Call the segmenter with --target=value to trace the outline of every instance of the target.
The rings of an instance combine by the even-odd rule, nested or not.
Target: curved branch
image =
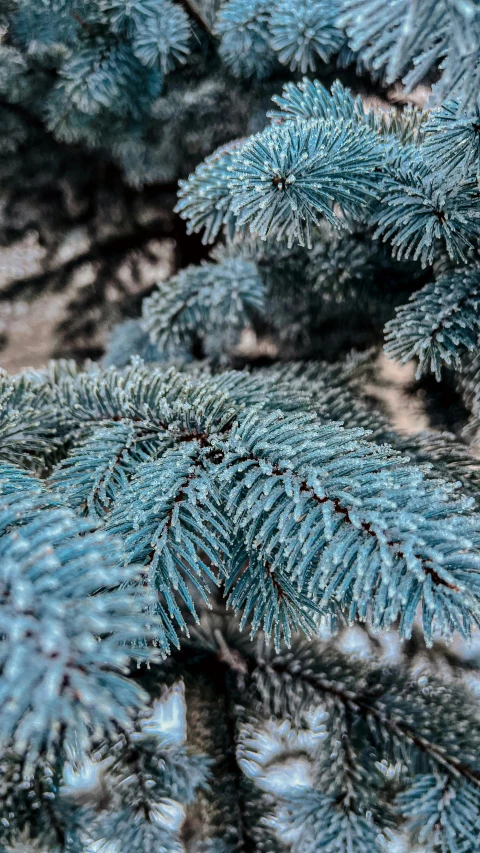
[[[428,756],[452,775],[466,779],[480,788],[480,771],[469,766],[454,756],[447,754],[443,746],[415,733],[408,721],[397,716],[391,716],[383,709],[372,704],[363,696],[339,683],[333,682],[326,678],[305,669],[299,672],[298,667],[292,668],[278,660],[255,660],[255,665],[251,672],[254,678],[256,669],[267,675],[271,674],[288,676],[289,679],[303,682],[310,691],[330,696],[341,702],[345,707],[355,710],[360,716],[373,719],[393,735],[414,747]]]

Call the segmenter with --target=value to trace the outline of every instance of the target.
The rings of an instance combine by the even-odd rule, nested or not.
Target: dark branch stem
[[[66,841],[65,830],[58,819],[58,815],[54,807],[53,802],[50,796],[45,796],[46,793],[51,793],[45,791],[41,780],[37,777],[34,781],[34,785],[38,798],[45,807],[48,814],[51,825],[57,839],[60,850],[64,850]]]
[[[203,29],[211,36],[214,36],[210,25],[205,16],[202,12],[196,0],[180,0],[180,2],[187,12],[200,26]]]
[[[127,760],[133,763],[133,768],[136,775],[141,793],[141,808],[145,820],[149,822],[150,820],[150,802],[151,802],[143,771],[141,764],[141,754],[131,741],[127,732],[124,731],[123,734],[129,754]]]
[[[91,33],[91,28],[87,22],[75,11],[71,10],[71,15],[78,24],[89,34]]]
[[[226,733],[229,744],[228,754],[226,756],[226,760],[231,776],[236,788],[237,796],[237,817],[236,824],[238,836],[238,844],[239,850],[248,851],[254,848],[250,845],[253,841],[249,836],[247,828],[247,822],[245,818],[245,798],[242,784],[243,778],[236,759],[236,748],[237,738],[236,725],[235,704],[226,685],[224,696],[224,720]]]

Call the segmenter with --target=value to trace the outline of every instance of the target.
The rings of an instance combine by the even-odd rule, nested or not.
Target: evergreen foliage
[[[225,336],[232,337],[231,345],[235,343],[235,335],[265,311],[265,286],[253,260],[248,260],[233,252],[217,250],[213,254],[216,264],[203,263],[200,267],[190,267],[180,272],[176,279],[169,281],[144,302],[145,310],[145,328],[149,331],[151,339],[159,349],[168,351],[178,346],[187,349],[200,328],[212,350],[224,351],[230,342]]]
[[[264,101],[286,83],[285,98],[300,104],[294,93],[299,73],[313,72],[330,80],[335,66],[344,80],[355,81],[355,69],[371,76],[374,85],[398,82],[404,76],[410,90],[429,73],[439,78],[434,86],[435,102],[440,108],[427,125],[422,155],[432,164],[449,165],[476,175],[478,163],[478,103],[479,12],[472,0],[422,3],[421,12],[415,0],[398,0],[387,4],[373,0],[271,0],[133,0],[7,0],[0,11],[0,149],[6,155],[2,169],[2,223],[0,245],[13,245],[38,228],[40,245],[46,248],[39,275],[15,277],[0,295],[3,300],[17,297],[20,290],[34,297],[46,288],[75,287],[75,275],[84,260],[99,263],[108,252],[106,267],[97,273],[96,290],[71,300],[69,318],[57,329],[62,353],[98,354],[98,331],[109,312],[108,297],[113,283],[124,314],[135,310],[115,270],[130,262],[129,245],[148,257],[148,240],[165,228],[165,217],[145,229],[141,198],[131,192],[151,185],[164,206],[171,206],[171,186],[191,173],[199,161],[219,146],[265,128]],[[400,253],[415,253],[426,262],[432,260],[432,241],[440,237],[459,260],[479,228],[469,201],[476,190],[468,184],[434,182],[429,170],[408,162],[389,176],[392,210],[383,209],[378,233],[395,237]],[[323,158],[302,169],[302,182],[316,181],[320,169],[329,175],[310,204],[308,219],[313,221],[333,199],[356,212],[369,197],[367,186],[372,160],[365,164],[365,175],[344,173],[342,200],[331,184],[333,160]],[[368,146],[338,126],[328,133],[328,144],[361,173]],[[327,109],[329,117],[356,120],[364,111],[359,98],[348,105],[344,92]],[[223,204],[214,215],[197,201],[184,202],[191,216],[195,202],[200,223],[209,221],[206,239],[215,237]],[[64,262],[64,243],[76,239],[87,223],[90,250]],[[305,142],[292,128],[278,132],[291,135],[285,165],[297,179],[294,149]],[[298,183],[277,194],[277,205],[307,203]],[[238,192],[231,213],[251,224],[258,214],[245,209],[249,196]],[[326,114],[317,103],[321,86],[314,97],[307,93],[303,119]],[[217,196],[212,185],[205,189],[218,204],[226,195],[219,162]],[[309,144],[315,148],[324,143],[318,128],[309,128]],[[431,229],[431,236],[419,246],[414,235],[425,226]],[[78,307],[89,319],[78,322]],[[260,233],[272,227],[257,221]],[[398,234],[399,218],[409,219]],[[383,123],[370,113],[367,123]],[[68,157],[68,146],[74,145],[75,155]],[[195,178],[204,184],[205,170]]]
[[[454,364],[456,368],[461,368],[461,358],[463,351],[475,349],[478,336],[478,295],[477,284],[479,272],[475,266],[450,272],[424,287],[413,296],[411,303],[401,307],[398,311],[396,318],[387,325],[387,341],[392,340],[386,350],[406,362],[411,357],[419,357],[419,374],[430,369],[439,380],[442,364]]]
[[[0,11],[0,104],[2,246],[9,247],[38,225],[47,271],[5,288],[13,296],[62,288],[85,263],[96,267],[99,313],[113,270],[120,280],[128,252],[145,251],[161,227],[175,244],[175,269],[143,299],[142,314],[115,327],[104,363],[57,361],[0,380],[0,851],[63,853],[380,853],[396,846],[435,853],[478,853],[480,846],[480,730],[478,720],[478,634],[480,618],[479,303],[479,9],[471,0],[393,0],[223,0],[11,0]],[[431,415],[430,425],[407,432],[393,422],[379,390],[380,344],[391,362],[415,364],[418,382],[408,389]],[[372,105],[351,81],[363,74],[363,89],[388,98],[389,85],[434,86],[426,108]],[[87,221],[92,236],[103,222],[100,243],[71,256],[61,239]],[[175,213],[148,209],[171,197],[180,177]],[[106,187],[113,201],[96,204]]]
[[[8,764],[4,783],[7,806],[24,815],[24,805],[9,806],[23,777],[25,797],[50,790],[64,850],[90,839],[149,849],[182,850],[179,832],[186,804],[204,798],[210,822],[202,825],[212,844],[220,828],[232,834],[232,844],[287,844],[287,850],[381,848],[381,839],[400,826],[446,845],[473,839],[478,815],[474,698],[440,684],[412,681],[412,676],[380,663],[370,669],[332,650],[292,639],[292,629],[313,635],[329,613],[331,623],[361,616],[384,628],[400,614],[399,630],[409,636],[418,601],[422,599],[426,638],[465,629],[478,610],[475,576],[478,571],[475,511],[446,484],[449,455],[459,459],[454,444],[434,435],[442,480],[422,471],[422,461],[432,455],[426,440],[415,443],[420,465],[416,469],[379,440],[404,441],[372,410],[378,431],[374,442],[354,423],[369,420],[369,410],[355,386],[362,361],[338,371],[323,369],[323,383],[314,379],[320,365],[282,367],[251,374],[226,372],[208,378],[136,364],[122,372],[93,368],[86,373],[62,364],[42,373],[3,380],[12,411],[27,400],[37,418],[6,446],[8,456],[16,444],[27,463],[50,467],[49,486],[6,460],[2,470],[4,528],[2,555],[8,559],[4,604],[7,624],[20,618],[26,640],[19,642],[28,670],[41,636],[46,683],[35,673],[42,712],[31,700],[12,723],[7,691],[1,728],[7,749],[25,755],[20,766]],[[221,798],[235,795],[215,787],[208,761],[144,731],[146,693],[121,674],[127,657],[152,657],[178,645],[179,629],[191,635],[159,670],[157,662],[139,683],[180,676],[187,686],[193,676],[194,703],[204,701],[208,720],[212,711],[197,670],[206,654],[219,657],[231,672],[230,764],[244,789],[241,836]],[[220,581],[230,606],[243,613],[242,621],[275,635],[275,648],[245,640],[231,621],[202,616],[199,629],[192,627]],[[32,838],[51,844],[49,821],[40,810],[36,823],[7,816],[8,839],[26,827]],[[18,628],[6,632],[2,684],[8,686],[9,656],[15,655],[12,689],[26,685],[18,657]],[[116,700],[100,703],[93,660],[92,649],[100,655],[101,675]],[[31,606],[26,581],[32,571],[32,582],[48,582],[48,594],[37,587],[37,611],[26,617]],[[10,605],[12,573],[20,575],[24,615]],[[92,628],[105,638],[99,643],[86,642],[86,604],[93,605]],[[475,493],[478,467],[464,452],[465,481]],[[71,777],[72,749],[91,764]],[[354,417],[346,430],[333,421],[344,406]],[[444,811],[445,795],[466,805]],[[65,664],[54,681],[59,642]],[[53,571],[64,580],[53,596]],[[79,600],[79,622],[74,622],[72,600]],[[332,763],[336,742],[345,744]],[[293,648],[287,653],[282,645],[282,635]],[[51,607],[59,627],[52,632]],[[149,602],[150,588],[156,589],[155,604]],[[103,582],[98,560],[106,560]],[[105,531],[92,532],[92,521]],[[47,686],[53,703],[45,702]]]
[[[5,462],[1,469],[2,511],[1,521],[2,609],[1,673],[2,678],[0,724],[2,744],[24,754],[25,767],[28,771],[41,754],[52,758],[54,748],[61,745],[66,754],[82,758],[95,733],[110,730],[113,722],[125,726],[133,709],[140,707],[142,695],[131,681],[123,677],[129,657],[145,657],[145,640],[157,639],[154,601],[139,572],[122,567],[122,554],[117,545],[69,512],[32,477]]]
[[[359,51],[364,64],[385,76],[386,80],[391,83],[402,78],[410,90],[431,71],[438,68],[442,71],[440,79],[434,87],[434,92],[438,101],[453,97],[458,98],[460,104],[471,112],[478,106],[478,56],[480,40],[480,16],[477,4],[468,0],[430,0],[420,3],[415,0],[395,0],[387,5],[380,0],[340,0],[341,13],[339,23],[346,28],[352,50]]]

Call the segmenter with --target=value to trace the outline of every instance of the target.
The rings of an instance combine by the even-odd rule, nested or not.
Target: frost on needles
[[[398,306],[398,317],[387,323],[387,351],[404,361],[419,357],[419,373],[431,370],[438,376],[444,364],[460,365],[463,356],[475,346],[478,329],[477,312],[478,242],[480,218],[478,207],[478,140],[477,115],[467,118],[455,101],[431,113],[414,110],[382,112],[365,109],[360,97],[355,98],[337,80],[330,93],[319,82],[306,80],[298,84],[288,83],[281,97],[273,97],[280,109],[270,113],[271,125],[242,144],[223,149],[206,160],[181,187],[177,209],[192,231],[201,231],[210,242],[224,227],[230,239],[238,233],[237,252],[241,255],[244,230],[264,241],[304,245],[312,252],[310,264],[313,268],[316,246],[330,240],[335,244],[340,239],[334,232],[330,238],[325,233],[326,222],[339,232],[356,230],[375,241],[372,251],[378,252],[378,241],[387,242],[394,259],[418,262],[411,272],[418,277],[420,267],[434,272],[423,289],[417,289],[408,304]],[[352,262],[350,275],[359,277]]]
[[[321,615],[336,617],[338,608],[351,620],[368,617],[376,627],[387,627],[400,617],[400,631],[408,636],[419,603],[428,639],[436,631],[448,637],[455,629],[467,634],[478,616],[478,517],[468,500],[456,495],[453,489],[427,476],[387,446],[365,441],[362,429],[346,429],[338,423],[323,423],[309,406],[308,395],[298,411],[287,388],[269,378],[226,372],[217,377],[196,379],[174,371],[148,369],[138,363],[123,373],[111,370],[35,378],[34,398],[40,400],[35,422],[42,422],[44,408],[52,420],[52,435],[66,446],[65,458],[54,465],[48,480],[56,495],[78,513],[103,522],[106,531],[121,537],[129,561],[148,566],[150,582],[160,595],[159,613],[165,625],[165,635],[177,642],[173,624],[185,629],[181,605],[195,613],[189,583],[206,599],[210,582],[224,584],[229,602],[243,613],[243,621],[274,635],[277,646],[299,628],[310,634]],[[21,433],[22,452],[28,451],[28,428]]]
[[[294,394],[291,376],[262,370],[258,375],[234,372],[205,377],[135,364],[125,371],[95,368],[81,373],[66,364],[18,378],[3,378],[2,510],[2,684],[0,724],[4,746],[7,844],[23,831],[54,849],[81,849],[88,841],[115,842],[123,848],[182,850],[178,833],[184,806],[199,797],[209,816],[202,830],[217,845],[224,827],[230,827],[231,850],[273,838],[299,852],[323,842],[337,850],[376,848],[401,817],[420,838],[426,822],[440,811],[447,836],[451,826],[443,809],[445,792],[464,808],[466,839],[478,817],[474,700],[433,680],[427,689],[413,681],[406,667],[366,666],[335,650],[299,641],[292,632],[314,635],[324,621],[365,619],[384,629],[397,620],[400,632],[409,638],[419,604],[427,638],[467,632],[478,620],[479,521],[471,502],[385,445],[372,442],[360,427],[345,427],[327,418],[328,394],[308,392],[309,378],[300,372]],[[250,631],[275,635],[271,646],[249,640],[228,617],[208,616],[202,601],[217,608],[216,585]],[[237,763],[227,769],[236,779],[219,791],[214,766],[222,766],[221,736],[237,753]],[[196,709],[197,743],[187,744],[181,689]],[[299,751],[303,754],[293,782],[270,768]],[[126,678],[128,659],[150,660],[150,669],[139,679]],[[225,681],[227,709],[217,708],[209,696],[217,678]],[[378,756],[403,765],[394,781],[378,767]],[[33,823],[23,798],[39,798]],[[49,470],[45,485],[24,467]],[[163,681],[175,692],[154,697]],[[244,789],[240,805],[231,783]],[[176,701],[175,712],[158,710]],[[447,713],[456,737],[444,726]],[[242,835],[234,816],[240,808]]]

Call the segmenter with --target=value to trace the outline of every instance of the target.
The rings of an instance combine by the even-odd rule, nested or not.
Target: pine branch
[[[145,645],[152,641],[162,642],[157,619],[152,612],[153,600],[138,571],[125,566],[124,555],[117,541],[76,518],[34,478],[6,463],[1,466],[0,489],[0,550],[3,570],[0,582],[3,633],[0,645],[0,667],[4,684],[0,698],[0,739],[4,748],[11,744],[20,754],[25,753],[28,768],[33,769],[40,756],[52,760],[58,750],[80,756],[89,748],[93,732],[110,731],[114,720],[119,727],[128,728],[132,710],[140,706],[145,697],[124,675],[130,659],[154,659],[159,655]]]
[[[422,602],[424,629],[429,639],[435,627],[448,636],[454,630],[469,631],[464,620],[475,619],[477,547],[477,519],[466,502],[454,497],[451,491],[408,464],[387,447],[363,441],[362,432],[319,423],[315,412],[278,412],[279,397],[264,398],[265,379],[256,386],[239,375],[200,380],[172,371],[166,374],[135,365],[123,374],[105,370],[63,378],[50,389],[57,414],[56,441],[74,444],[66,460],[58,465],[53,483],[75,506],[92,505],[91,484],[110,482],[108,500],[115,499],[106,520],[107,529],[126,538],[131,559],[149,563],[153,552],[152,568],[173,615],[177,610],[169,588],[178,585],[183,572],[199,590],[209,578],[225,582],[230,601],[252,620],[253,629],[275,630],[276,642],[300,627],[310,633],[319,609],[327,613],[339,607],[352,618],[372,619],[377,628],[401,618],[400,631],[408,637],[417,605]],[[141,457],[124,453],[124,446],[105,449],[103,468],[87,430],[105,428],[104,438],[110,438],[115,423],[131,423],[129,443]],[[166,503],[162,505],[158,490],[159,478],[166,478]],[[192,482],[186,477],[196,457],[202,462]],[[111,478],[112,465],[121,488],[116,499]],[[184,601],[191,600],[182,580],[180,590]],[[235,543],[227,561],[227,543]],[[205,550],[211,567],[199,556]]]
[[[425,800],[422,796],[441,780],[451,794],[443,804],[447,809],[434,835],[450,852],[461,839],[473,841],[480,808],[477,751],[479,734],[474,697],[456,682],[447,686],[433,678],[413,679],[406,668],[365,663],[339,653],[332,644],[295,642],[291,650],[275,654],[261,639],[251,643],[221,614],[205,617],[167,667],[167,671],[179,666],[186,680],[188,698],[197,715],[199,706],[209,695],[207,688],[199,686],[203,679],[213,682],[213,696],[226,689],[238,701],[237,762],[271,812],[266,822],[271,832],[297,852],[310,849],[308,844],[335,843],[334,849],[361,851],[365,849],[381,850],[381,838],[402,814],[414,836],[423,831],[423,841],[431,839],[427,810],[441,808],[441,796],[436,788]],[[393,781],[381,771],[382,762],[404,768]],[[228,685],[223,684],[224,675],[218,673],[219,659],[229,667]],[[201,740],[208,743],[209,735],[202,728]],[[221,825],[230,827],[231,815]],[[230,651],[225,662],[224,647]],[[209,725],[217,726],[215,715]],[[454,726],[457,738],[450,736]],[[454,801],[458,795],[459,812]],[[220,770],[222,757],[215,766]]]
[[[455,777],[460,777],[476,785],[480,785],[480,771],[470,766],[446,750],[444,742],[437,743],[432,740],[417,733],[414,729],[408,717],[402,718],[397,711],[390,715],[385,709],[385,700],[382,696],[381,704],[377,707],[378,697],[374,695],[370,698],[362,692],[347,689],[336,682],[313,672],[299,672],[298,666],[292,655],[292,669],[284,659],[271,659],[267,662],[259,665],[258,683],[264,696],[268,697],[268,686],[274,676],[289,676],[293,683],[298,683],[302,692],[302,702],[306,703],[312,699],[315,694],[330,696],[338,700],[345,709],[352,708],[364,719],[372,719],[386,732],[400,741],[411,745],[431,758],[440,768],[444,768]],[[399,673],[392,679],[394,690],[401,694],[400,677]],[[311,659],[311,653],[308,647],[303,647],[305,659]],[[299,713],[293,704],[290,713]]]
[[[195,336],[201,329],[207,351],[214,357],[216,352],[223,354],[229,347],[233,348],[242,329],[254,323],[255,319],[265,312],[265,299],[264,284],[256,264],[227,251],[214,253],[215,264],[203,264],[199,267],[189,267],[157,289],[152,296],[143,303],[143,326],[149,333],[151,341],[161,350],[168,352],[183,347],[190,347]]]
[[[385,9],[380,0],[341,0],[340,7],[339,25],[346,28],[352,50],[359,53],[363,62],[371,71],[381,75],[389,84],[402,78],[408,93],[441,62],[442,75],[434,88],[438,102],[448,97],[457,97],[460,106],[469,110],[476,109],[477,62],[480,38],[480,20],[477,7],[473,4],[451,7],[446,0],[427,2],[419,6],[412,0],[397,0]]]
[[[447,274],[418,292],[411,298],[410,303],[398,309],[396,318],[386,325],[386,351],[403,363],[415,356],[419,359],[417,378],[429,370],[435,373],[436,378],[440,381],[442,365],[451,365],[458,369],[461,368],[462,354],[467,350],[473,350],[476,346],[479,330],[477,318],[477,308],[479,297],[478,270],[473,265],[467,270],[460,270]]]

